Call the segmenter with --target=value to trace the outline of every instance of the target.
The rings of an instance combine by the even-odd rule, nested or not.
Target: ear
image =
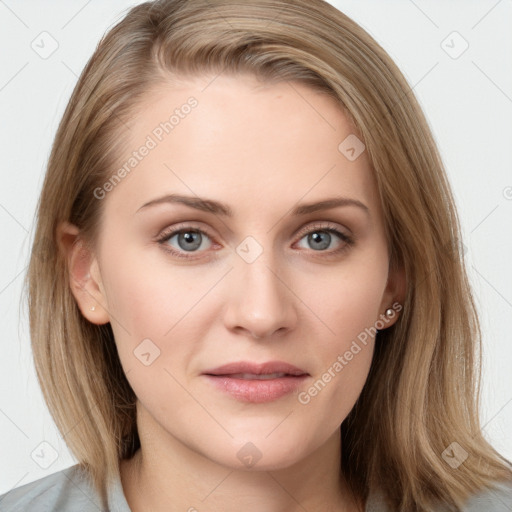
[[[83,316],[92,323],[100,325],[110,321],[106,307],[107,303],[97,260],[91,250],[80,236],[80,230],[68,222],[62,222],[57,229],[57,238],[59,249],[64,256],[67,266],[71,291]]]
[[[405,270],[403,266],[393,265],[390,263],[387,282],[380,307],[380,311],[379,320],[384,320],[386,325],[382,330],[391,327],[398,320],[400,311],[402,311],[406,293],[406,283]],[[385,313],[387,309],[392,309],[395,313],[391,316],[386,316]]]

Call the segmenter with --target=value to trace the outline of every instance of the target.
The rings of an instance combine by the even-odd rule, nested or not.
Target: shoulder
[[[74,512],[98,512],[102,510],[101,501],[95,490],[89,481],[85,473],[78,464],[71,467],[16,488],[0,496],[0,509],[4,512],[24,512],[30,510],[36,510],[40,512],[55,512],[59,511]]]
[[[487,489],[476,494],[469,500],[463,512],[478,512],[482,511],[491,512],[508,512],[512,511],[512,481],[508,481],[506,482],[495,482],[493,485],[494,489]]]
[[[493,488],[486,489],[472,495],[462,509],[462,512],[512,512],[512,481],[506,482],[493,482]],[[366,507],[365,512],[392,512],[386,502],[385,495],[380,488],[376,488],[370,493]],[[440,512],[447,510],[441,504],[437,510]]]

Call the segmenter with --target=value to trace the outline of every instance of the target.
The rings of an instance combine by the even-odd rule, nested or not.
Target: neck
[[[145,418],[148,413],[141,411],[138,403],[138,424],[141,447],[132,458],[121,462],[121,479],[125,496],[132,512],[140,512],[150,510],[154,512],[198,512],[220,510],[231,512],[242,510],[246,512],[303,512],[307,510],[323,510],[327,512],[354,512],[364,508],[351,494],[341,472],[341,442],[339,429],[323,444],[306,457],[288,467],[271,470],[243,470],[219,464],[194,450]]]

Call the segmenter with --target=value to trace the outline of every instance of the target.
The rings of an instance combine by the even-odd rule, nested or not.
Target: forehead
[[[108,201],[123,210],[134,212],[145,202],[167,193],[180,193],[216,198],[233,205],[235,216],[258,203],[261,216],[265,207],[276,203],[287,209],[303,199],[307,202],[333,195],[350,195],[369,205],[373,209],[378,208],[376,191],[370,164],[365,150],[355,159],[347,158],[347,145],[356,146],[357,153],[364,147],[340,107],[332,97],[296,82],[264,83],[249,75],[231,76],[220,75],[199,77],[178,83],[161,85],[148,93],[136,115],[130,120],[129,129],[124,131],[125,149],[119,160],[119,167],[124,166],[126,178],[108,195]]]

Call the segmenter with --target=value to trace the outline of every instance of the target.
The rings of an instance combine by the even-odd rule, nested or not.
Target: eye
[[[157,241],[163,246],[165,250],[178,257],[185,258],[191,258],[185,253],[193,253],[208,249],[210,244],[204,243],[211,238],[204,230],[194,226],[189,225],[185,226],[180,226],[164,231],[161,236]]]
[[[189,225],[181,225],[165,230],[157,240],[164,250],[179,258],[192,259],[199,257],[194,255],[194,253],[200,253],[212,247],[212,237],[203,229],[197,226]],[[300,238],[299,243],[304,240],[314,252],[324,255],[327,257],[337,255],[344,251],[349,249],[354,243],[354,239],[350,236],[343,233],[332,224],[318,223],[312,226],[310,225],[299,233]],[[335,245],[338,240],[337,248],[332,249],[331,245]]]
[[[326,252],[331,255],[339,253],[349,248],[354,242],[353,238],[345,234],[330,224],[323,224],[319,223],[312,226],[308,226],[305,230],[301,231],[298,235],[303,235],[300,241],[305,240],[306,244],[316,252]],[[338,245],[340,245],[339,240],[342,241],[341,246],[329,251],[325,251],[325,249],[329,249],[332,243],[336,243],[336,239],[338,239]]]

